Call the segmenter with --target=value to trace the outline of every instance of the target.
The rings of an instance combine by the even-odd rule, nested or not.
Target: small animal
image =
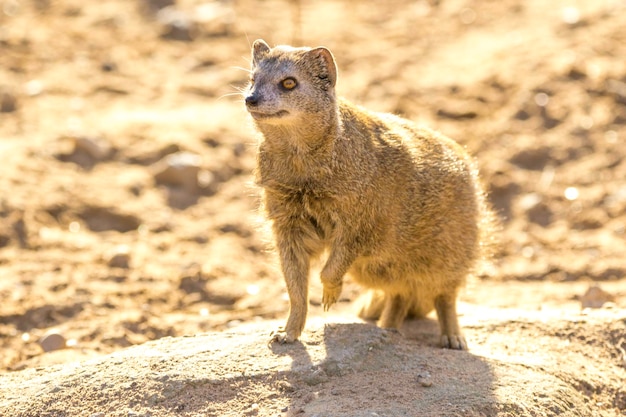
[[[345,274],[370,290],[360,309],[361,318],[378,320],[378,325],[385,328],[399,328],[407,316],[423,317],[435,308],[441,331],[441,346],[454,349],[467,349],[467,344],[458,323],[456,305],[458,291],[481,257],[490,237],[490,214],[473,160],[459,144],[439,133],[394,115],[372,112],[336,96],[337,68],[333,54],[326,48],[279,46],[272,48],[262,39],[252,45],[252,63],[250,83],[244,93],[246,108],[262,136],[258,149],[255,179],[263,193],[263,208],[270,222],[290,301],[290,311],[285,327],[273,334],[272,341],[287,343],[296,341],[305,327],[308,304],[309,271],[312,259],[326,255],[321,273],[323,307],[326,311],[339,299]]]

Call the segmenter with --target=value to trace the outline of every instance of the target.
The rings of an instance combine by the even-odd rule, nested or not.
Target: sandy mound
[[[566,319],[534,313],[521,316],[512,310],[482,311],[480,324],[469,326],[475,338],[481,339],[470,352],[436,349],[431,342],[437,339],[436,323],[432,321],[411,322],[403,330],[404,335],[363,323],[310,324],[310,330],[302,341],[292,345],[267,345],[268,335],[276,323],[267,322],[228,331],[181,338],[164,338],[92,360],[0,375],[0,405],[7,416],[113,416],[244,415],[265,416],[288,415],[333,416],[558,416],[612,416],[614,409],[626,407],[626,392],[622,383],[626,377],[624,349],[610,345],[619,341],[625,346],[623,335],[626,330],[626,312],[602,311]],[[604,370],[601,376],[595,372],[600,366]]]

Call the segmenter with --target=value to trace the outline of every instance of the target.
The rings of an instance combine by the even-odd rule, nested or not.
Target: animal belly
[[[361,285],[368,288],[381,290],[388,293],[389,292],[406,291],[406,288],[411,288],[410,277],[405,268],[397,262],[371,259],[358,259],[353,265],[349,272],[355,281]]]

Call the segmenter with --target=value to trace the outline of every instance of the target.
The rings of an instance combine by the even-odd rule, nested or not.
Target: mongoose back
[[[435,131],[417,126],[399,117],[369,111],[336,96],[337,69],[333,55],[327,48],[270,47],[262,39],[253,43],[251,78],[245,97],[246,107],[263,137],[258,148],[256,182],[263,190],[263,207],[270,221],[290,301],[290,311],[285,327],[274,334],[272,340],[287,343],[297,340],[305,326],[308,304],[309,269],[311,260],[327,253],[321,276],[323,287],[322,303],[325,311],[339,299],[344,275],[350,274],[356,282],[369,289],[369,296],[359,312],[364,319],[377,319],[380,327],[399,328],[408,315],[422,317],[435,308],[440,326],[442,347],[466,350],[467,345],[458,323],[456,308],[457,293],[479,258],[489,215],[473,161],[459,144]]]

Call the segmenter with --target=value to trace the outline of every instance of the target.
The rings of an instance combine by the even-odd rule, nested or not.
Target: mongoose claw
[[[298,338],[288,332],[284,331],[283,329],[279,329],[279,330],[271,333],[271,337],[269,342],[268,345],[270,345],[276,342],[280,344],[291,343],[295,342]]]
[[[340,296],[342,288],[341,284],[337,286],[331,286],[327,284],[324,284],[323,289],[323,293],[322,302],[324,311],[328,311],[333,304],[337,302]]]
[[[441,345],[443,348],[459,350],[468,350],[467,343],[465,339],[462,335],[441,335]]]

